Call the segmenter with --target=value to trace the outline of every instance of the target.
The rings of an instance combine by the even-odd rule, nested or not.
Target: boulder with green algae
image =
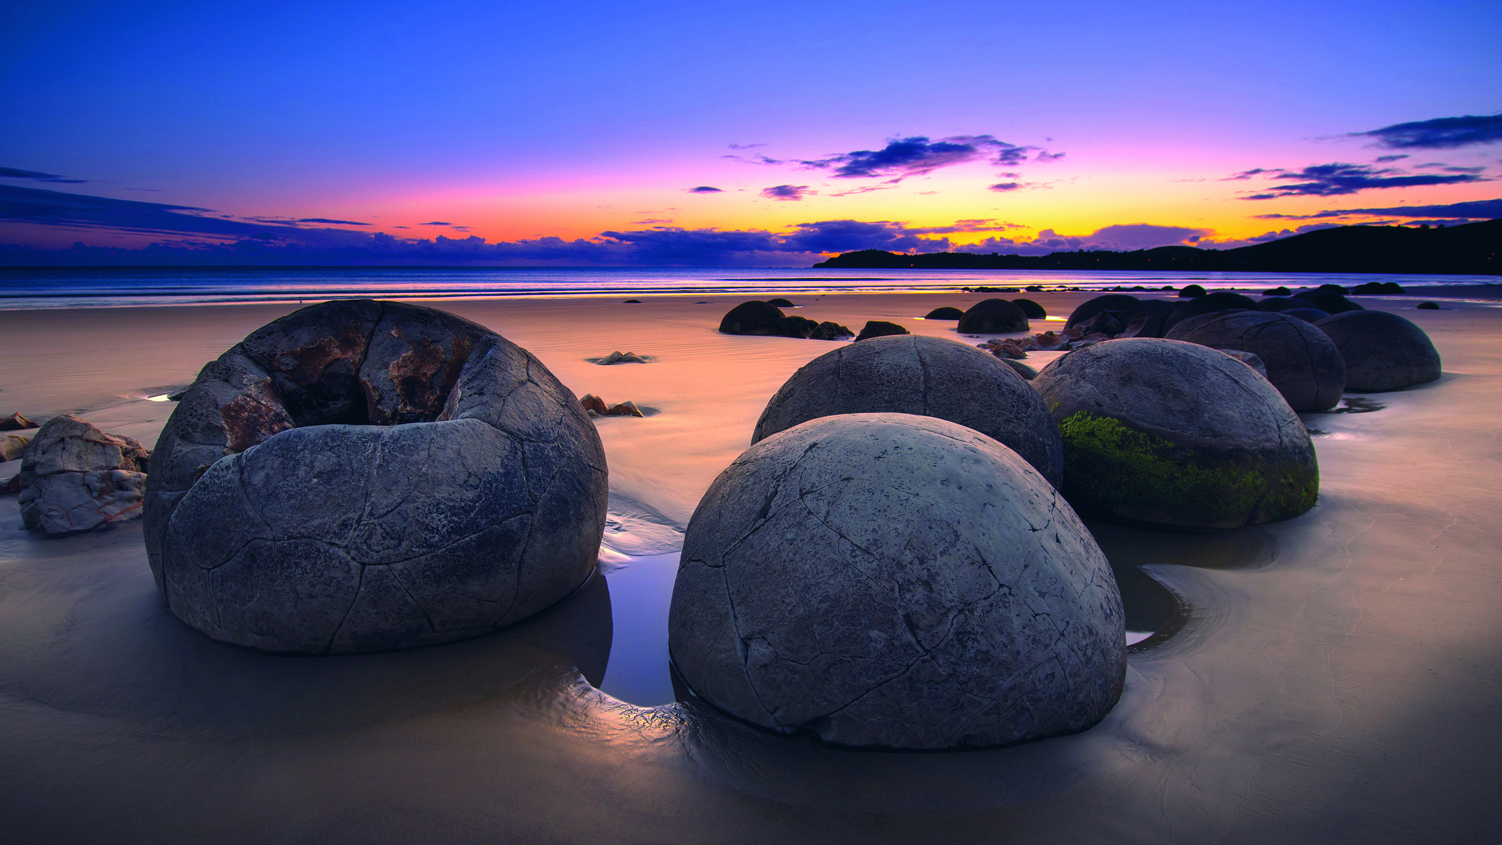
[[[1316,504],[1319,476],[1316,454],[1306,429],[1274,386],[1243,364],[1208,347],[1172,340],[1133,338],[1108,341],[1069,353],[1044,370],[1033,383],[1059,423],[1064,444],[1064,494],[1079,512],[1126,522],[1183,530],[1216,530],[1280,521],[1302,514]]]

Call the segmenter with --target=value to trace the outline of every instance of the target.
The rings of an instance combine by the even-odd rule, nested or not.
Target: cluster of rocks
[[[532,355],[482,326],[439,311],[396,303],[359,300],[312,305],[266,325],[204,367],[171,416],[153,453],[145,500],[145,539],[151,568],[171,612],[214,639],[268,651],[332,653],[388,650],[456,640],[490,632],[540,612],[568,596],[594,573],[606,514],[606,464],[600,438],[577,399]]]
[[[64,536],[90,531],[136,518],[141,515],[152,453],[131,437],[106,433],[72,414],[63,414],[48,420],[24,448],[20,473],[15,477],[21,515],[26,528],[51,536]]]
[[[738,304],[724,315],[719,327],[721,333],[736,335],[775,336],[803,339],[830,340],[839,340],[852,337],[855,333],[846,327],[830,321],[817,321],[795,315],[785,315],[777,305],[766,301],[752,300]]]
[[[609,405],[601,398],[593,394],[587,394],[579,400],[582,408],[591,415],[604,416],[621,416],[642,417],[645,415],[638,406],[630,400],[613,405]]]

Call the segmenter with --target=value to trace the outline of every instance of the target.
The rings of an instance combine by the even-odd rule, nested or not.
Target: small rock
[[[641,300],[635,299],[630,299],[623,301],[623,304],[641,304]]]
[[[957,308],[948,306],[944,306],[935,309],[925,315],[924,319],[933,320],[958,320],[965,315],[963,311]]]
[[[1067,341],[1056,333],[1052,331],[1047,331],[1034,336],[1034,340],[1038,343],[1040,349],[1046,351],[1053,351],[1058,350],[1064,347]]]
[[[610,365],[622,363],[648,363],[648,360],[629,351],[624,353],[619,351],[615,351],[595,362],[600,365]]]
[[[875,337],[911,334],[907,329],[897,324],[886,321],[873,320],[867,322],[855,340],[860,341]]]
[[[29,438],[13,435],[9,435],[0,440],[0,462],[15,460],[21,457],[30,441]]]
[[[21,516],[27,528],[53,537],[85,532],[141,516],[150,452],[133,438],[106,434],[78,417],[66,414],[51,419],[36,435],[24,458],[18,478]]]
[[[1438,303],[1433,301],[1420,302],[1416,307],[1420,310],[1440,310],[1440,307]]]
[[[18,412],[0,420],[0,431],[30,429],[39,427],[39,425]]]
[[[611,406],[603,413],[607,416],[621,416],[644,417],[644,414],[634,402],[628,400],[624,402]]]
[[[608,414],[608,408],[605,402],[601,398],[591,394],[587,394],[580,399],[581,406],[587,412],[603,415]]]

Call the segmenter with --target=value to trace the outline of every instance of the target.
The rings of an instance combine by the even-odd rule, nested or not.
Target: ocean
[[[344,298],[425,299],[739,294],[764,296],[845,291],[892,292],[936,292],[985,287],[1155,290],[1195,283],[1207,289],[1261,290],[1279,286],[1295,288],[1331,283],[1351,287],[1362,283],[1391,281],[1410,287],[1497,284],[1496,276],[1285,273],[1220,273],[1097,271],[877,270],[788,268],[599,268],[397,267],[223,268],[167,268],[0,268],[0,310],[21,309],[315,301]]]

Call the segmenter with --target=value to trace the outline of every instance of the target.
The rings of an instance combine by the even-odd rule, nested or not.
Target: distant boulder
[[[1352,295],[1367,295],[1400,294],[1405,293],[1405,289],[1397,283],[1388,281],[1389,282],[1369,282],[1358,285],[1350,291]]]
[[[1420,310],[1441,310],[1439,304],[1433,301],[1425,301],[1420,303],[1415,307]]]
[[[1302,320],[1306,322],[1313,323],[1330,316],[1328,313],[1313,307],[1304,307],[1300,308],[1292,308],[1278,312],[1275,312],[1285,316],[1294,317]]]
[[[847,327],[831,321],[825,321],[818,323],[808,339],[823,340],[837,340],[852,337],[854,333]]]
[[[1204,295],[1179,305],[1164,320],[1165,337],[1179,323],[1186,319],[1203,314],[1236,309],[1260,310],[1258,302],[1244,295],[1228,292],[1217,292]]]
[[[1251,310],[1235,310],[1204,315],[1182,322],[1169,331],[1167,337],[1223,350],[1235,350],[1254,353],[1265,366],[1265,375],[1295,411],[1323,411],[1338,405],[1345,387],[1346,369],[1340,352],[1324,333],[1313,325],[1286,314]]]
[[[1294,293],[1294,298],[1304,300],[1315,307],[1333,315],[1350,311],[1364,310],[1362,306],[1349,300],[1340,292],[1323,287],[1319,289]]]
[[[781,308],[796,307],[794,303],[785,298],[778,297],[766,301],[769,304]]]
[[[942,306],[934,309],[926,315],[924,319],[933,320],[958,320],[963,317],[964,312],[958,308],[947,306]]]
[[[737,305],[723,316],[719,329],[721,333],[736,335],[779,336],[783,334],[783,320],[785,316],[779,308],[765,301],[751,300]]]
[[[1205,288],[1197,284],[1191,284],[1186,286],[1179,291],[1178,296],[1182,298],[1196,298],[1205,296],[1207,292]]]
[[[1347,390],[1357,392],[1393,390],[1437,380],[1441,374],[1441,358],[1424,330],[1405,318],[1388,312],[1362,310],[1335,314],[1313,324],[1333,341],[1343,357],[1347,368]]]
[[[1126,316],[1141,309],[1141,300],[1127,294],[1106,294],[1089,300],[1074,309],[1064,325],[1068,328],[1085,321],[1104,311],[1118,312]]]
[[[857,342],[877,337],[911,334],[908,330],[900,325],[886,321],[873,320],[867,322],[855,339]]]
[[[964,313],[958,323],[957,330],[962,333],[981,334],[1023,332],[1029,329],[1027,316],[1018,306],[1004,299],[986,299],[974,305]]]
[[[1038,303],[1032,300],[1024,298],[1019,298],[1010,301],[1015,305],[1019,307],[1029,319],[1046,319],[1047,315],[1046,309]]]
[[[1272,297],[1287,297],[1291,296],[1291,290],[1285,286],[1279,286],[1263,291],[1263,296]]]

